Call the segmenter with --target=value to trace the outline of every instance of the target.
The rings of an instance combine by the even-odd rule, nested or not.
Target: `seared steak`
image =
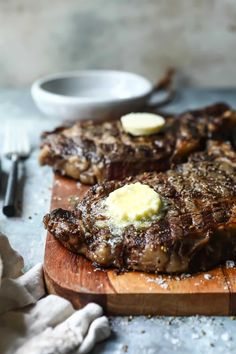
[[[135,177],[129,177],[122,181],[108,181],[102,184],[93,186],[81,202],[72,210],[57,209],[44,217],[44,223],[49,232],[53,235],[67,248],[73,252],[85,255],[89,259],[102,267],[115,267],[123,270],[127,269],[151,272],[163,272],[170,273],[206,270],[228,259],[236,259],[236,156],[229,143],[210,142],[206,152],[192,156],[189,162],[178,165],[176,169],[158,173],[145,173]],[[127,226],[120,232],[110,226],[109,220],[103,211],[104,199],[114,190],[126,184],[138,182],[151,186],[161,196],[163,207],[161,218],[152,222],[149,226],[138,230],[132,225]]]
[[[167,117],[165,128],[162,132],[149,136],[134,137],[123,131],[120,121],[98,123],[91,121],[76,124],[69,128],[59,128],[52,132],[44,133],[39,160],[42,165],[48,164],[61,173],[79,180],[83,183],[92,184],[106,180],[121,179],[147,171],[164,171],[180,162],[184,162],[191,153],[195,151],[204,150],[207,139],[230,140],[236,125],[236,113],[224,104],[218,104],[199,110],[188,112],[176,117]]]

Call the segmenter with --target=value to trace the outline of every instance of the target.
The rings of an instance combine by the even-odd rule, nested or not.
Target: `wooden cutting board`
[[[93,301],[102,305],[106,313],[114,315],[197,315],[231,315],[236,314],[236,268],[219,267],[206,273],[201,273],[188,277],[164,276],[152,275],[145,273],[131,271],[123,274],[118,274],[113,270],[98,270],[87,260],[82,256],[75,255],[64,248],[52,235],[48,234],[46,244],[44,266],[46,284],[49,293],[58,294],[70,300],[76,308],[80,308],[89,302]],[[75,198],[82,198],[88,189],[88,187],[67,178],[55,175],[53,183],[51,209],[60,207],[65,208],[71,208],[72,202]]]

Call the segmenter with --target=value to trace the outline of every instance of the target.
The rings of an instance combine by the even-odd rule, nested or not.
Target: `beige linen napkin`
[[[38,264],[25,274],[22,274],[22,269],[24,264],[23,259],[17,252],[12,249],[7,238],[0,233],[0,332],[1,336],[0,345],[0,354],[64,354],[72,352],[82,354],[87,353],[94,347],[95,343],[109,337],[110,333],[110,328],[107,317],[102,316],[103,311],[99,305],[92,303],[89,304],[81,310],[75,311],[69,301],[55,295],[46,295],[44,284],[42,265]]]

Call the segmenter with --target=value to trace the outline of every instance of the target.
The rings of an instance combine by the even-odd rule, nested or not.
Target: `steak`
[[[113,267],[123,270],[135,270],[149,272],[163,272],[168,273],[193,272],[209,269],[228,259],[236,260],[236,155],[229,142],[224,143],[209,141],[206,152],[193,154],[187,163],[179,164],[176,169],[158,173],[154,172],[144,173],[135,177],[129,177],[121,181],[108,181],[91,187],[84,198],[71,210],[56,209],[44,217],[44,224],[48,231],[53,235],[67,248],[71,251],[85,256],[97,265],[104,267]],[[163,209],[160,218],[151,222],[148,226],[138,229],[133,225],[128,225],[119,232],[110,225],[109,220],[103,209],[103,202],[110,193],[126,184],[138,182],[148,185],[161,195]]]
[[[224,104],[216,104],[203,109],[187,112],[176,117],[170,116],[166,117],[166,122],[164,130],[154,135],[136,137],[124,132],[120,121],[98,123],[93,121],[79,122],[70,127],[61,127],[52,132],[44,133],[42,141],[39,159],[41,165],[51,165],[54,170],[87,184],[92,184],[106,180],[119,179],[149,171],[164,171],[181,162],[185,162],[190,154],[195,151],[204,150],[206,143],[208,139],[229,140],[233,138],[233,132],[236,128],[236,113]]]

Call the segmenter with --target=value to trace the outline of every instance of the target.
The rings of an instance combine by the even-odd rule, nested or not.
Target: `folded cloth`
[[[84,354],[89,352],[94,346],[96,342],[106,339],[110,334],[110,328],[107,317],[102,316],[103,312],[101,307],[97,304],[91,303],[76,312],[70,302],[56,295],[46,295],[43,277],[43,269],[41,264],[38,264],[29,271],[22,275],[22,270],[24,265],[23,258],[15,251],[11,247],[8,240],[4,235],[0,234],[0,331],[1,335],[0,346],[0,354],[61,354],[72,353]]]

